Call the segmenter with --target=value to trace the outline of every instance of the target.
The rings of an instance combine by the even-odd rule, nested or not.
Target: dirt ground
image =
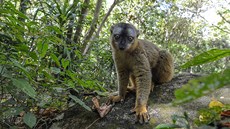
[[[61,120],[54,122],[50,128],[51,129],[140,129],[138,128],[145,129],[152,129],[159,124],[166,123],[172,123],[171,117],[173,114],[182,115],[185,111],[192,120],[196,117],[196,111],[202,107],[206,107],[210,101],[212,96],[215,95],[216,98],[223,98],[227,98],[223,101],[229,102],[230,95],[227,93],[230,93],[230,88],[223,88],[209,96],[205,96],[195,101],[182,105],[176,106],[172,106],[171,103],[174,98],[174,90],[180,88],[184,84],[186,84],[190,79],[201,76],[196,74],[181,74],[176,76],[175,76],[171,82],[162,85],[158,85],[154,87],[154,91],[150,94],[148,107],[148,111],[151,118],[149,123],[141,125],[142,124],[135,123],[135,118],[134,114],[130,115],[130,110],[134,107],[135,101],[135,94],[128,94],[124,102],[122,103],[117,103],[112,109],[104,118],[100,118],[97,112],[91,112],[87,111],[79,105],[74,106],[68,110],[59,115],[64,116]],[[106,102],[107,98],[101,98],[100,103]],[[91,100],[87,104],[92,105]]]

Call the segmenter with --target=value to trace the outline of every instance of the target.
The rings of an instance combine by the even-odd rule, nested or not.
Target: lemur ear
[[[137,39],[140,33],[139,30],[136,30],[137,34]]]
[[[111,35],[113,33],[114,25],[112,25],[110,29]]]

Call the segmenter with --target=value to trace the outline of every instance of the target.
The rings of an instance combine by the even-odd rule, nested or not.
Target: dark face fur
[[[123,23],[118,23],[111,27],[111,36],[112,40],[111,38],[114,47],[119,50],[124,51],[129,50],[129,49],[135,41],[139,34],[138,30],[132,25],[131,24]]]

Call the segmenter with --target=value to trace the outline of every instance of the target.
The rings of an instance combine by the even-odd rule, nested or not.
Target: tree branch
[[[92,21],[91,25],[82,42],[83,42],[82,51],[83,52],[87,44],[95,31],[96,25],[97,27],[97,22],[99,15],[100,10],[102,5],[102,0],[98,0],[96,6],[93,20]]]
[[[66,37],[67,37],[66,43],[69,44],[71,43],[70,40],[71,42],[73,30],[74,18],[71,16],[68,26],[67,31]]]
[[[230,24],[230,21],[225,18],[219,11],[218,13],[222,19],[226,22]]]
[[[85,0],[83,4],[83,6],[81,10],[81,14],[78,20],[78,23],[75,29],[76,31],[74,35],[73,41],[74,40],[76,42],[80,42],[80,38],[83,26],[84,21],[86,16],[88,12],[88,6],[90,2],[90,0]]]
[[[225,29],[218,27],[220,26],[213,25],[213,27],[215,27],[224,32],[230,34],[230,31],[226,30],[223,30]]]
[[[104,17],[101,23],[98,28],[96,34],[89,40],[93,41],[98,37],[99,37],[100,32],[102,28],[105,23],[105,22],[109,16],[116,5],[123,1],[124,0],[114,0],[113,4],[111,5],[108,11]],[[87,55],[86,54],[88,51],[91,45],[91,42],[89,42],[89,43],[84,49],[83,55]]]

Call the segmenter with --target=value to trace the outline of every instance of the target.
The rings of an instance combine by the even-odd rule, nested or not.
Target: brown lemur
[[[117,96],[111,96],[110,99],[111,102],[116,102],[123,101],[125,97],[128,84],[132,84],[132,89],[135,89],[136,93],[136,98],[135,107],[131,111],[136,113],[136,121],[139,121],[141,123],[148,122],[149,118],[147,111],[147,103],[149,96],[151,90],[154,84],[159,84],[163,83],[168,82],[172,79],[174,71],[173,60],[172,55],[168,52],[164,50],[160,50],[157,46],[150,42],[145,40],[138,39],[139,32],[133,25],[126,23],[119,23],[111,26],[111,42],[113,57],[115,63],[117,74],[119,87],[118,88],[119,92]]]

